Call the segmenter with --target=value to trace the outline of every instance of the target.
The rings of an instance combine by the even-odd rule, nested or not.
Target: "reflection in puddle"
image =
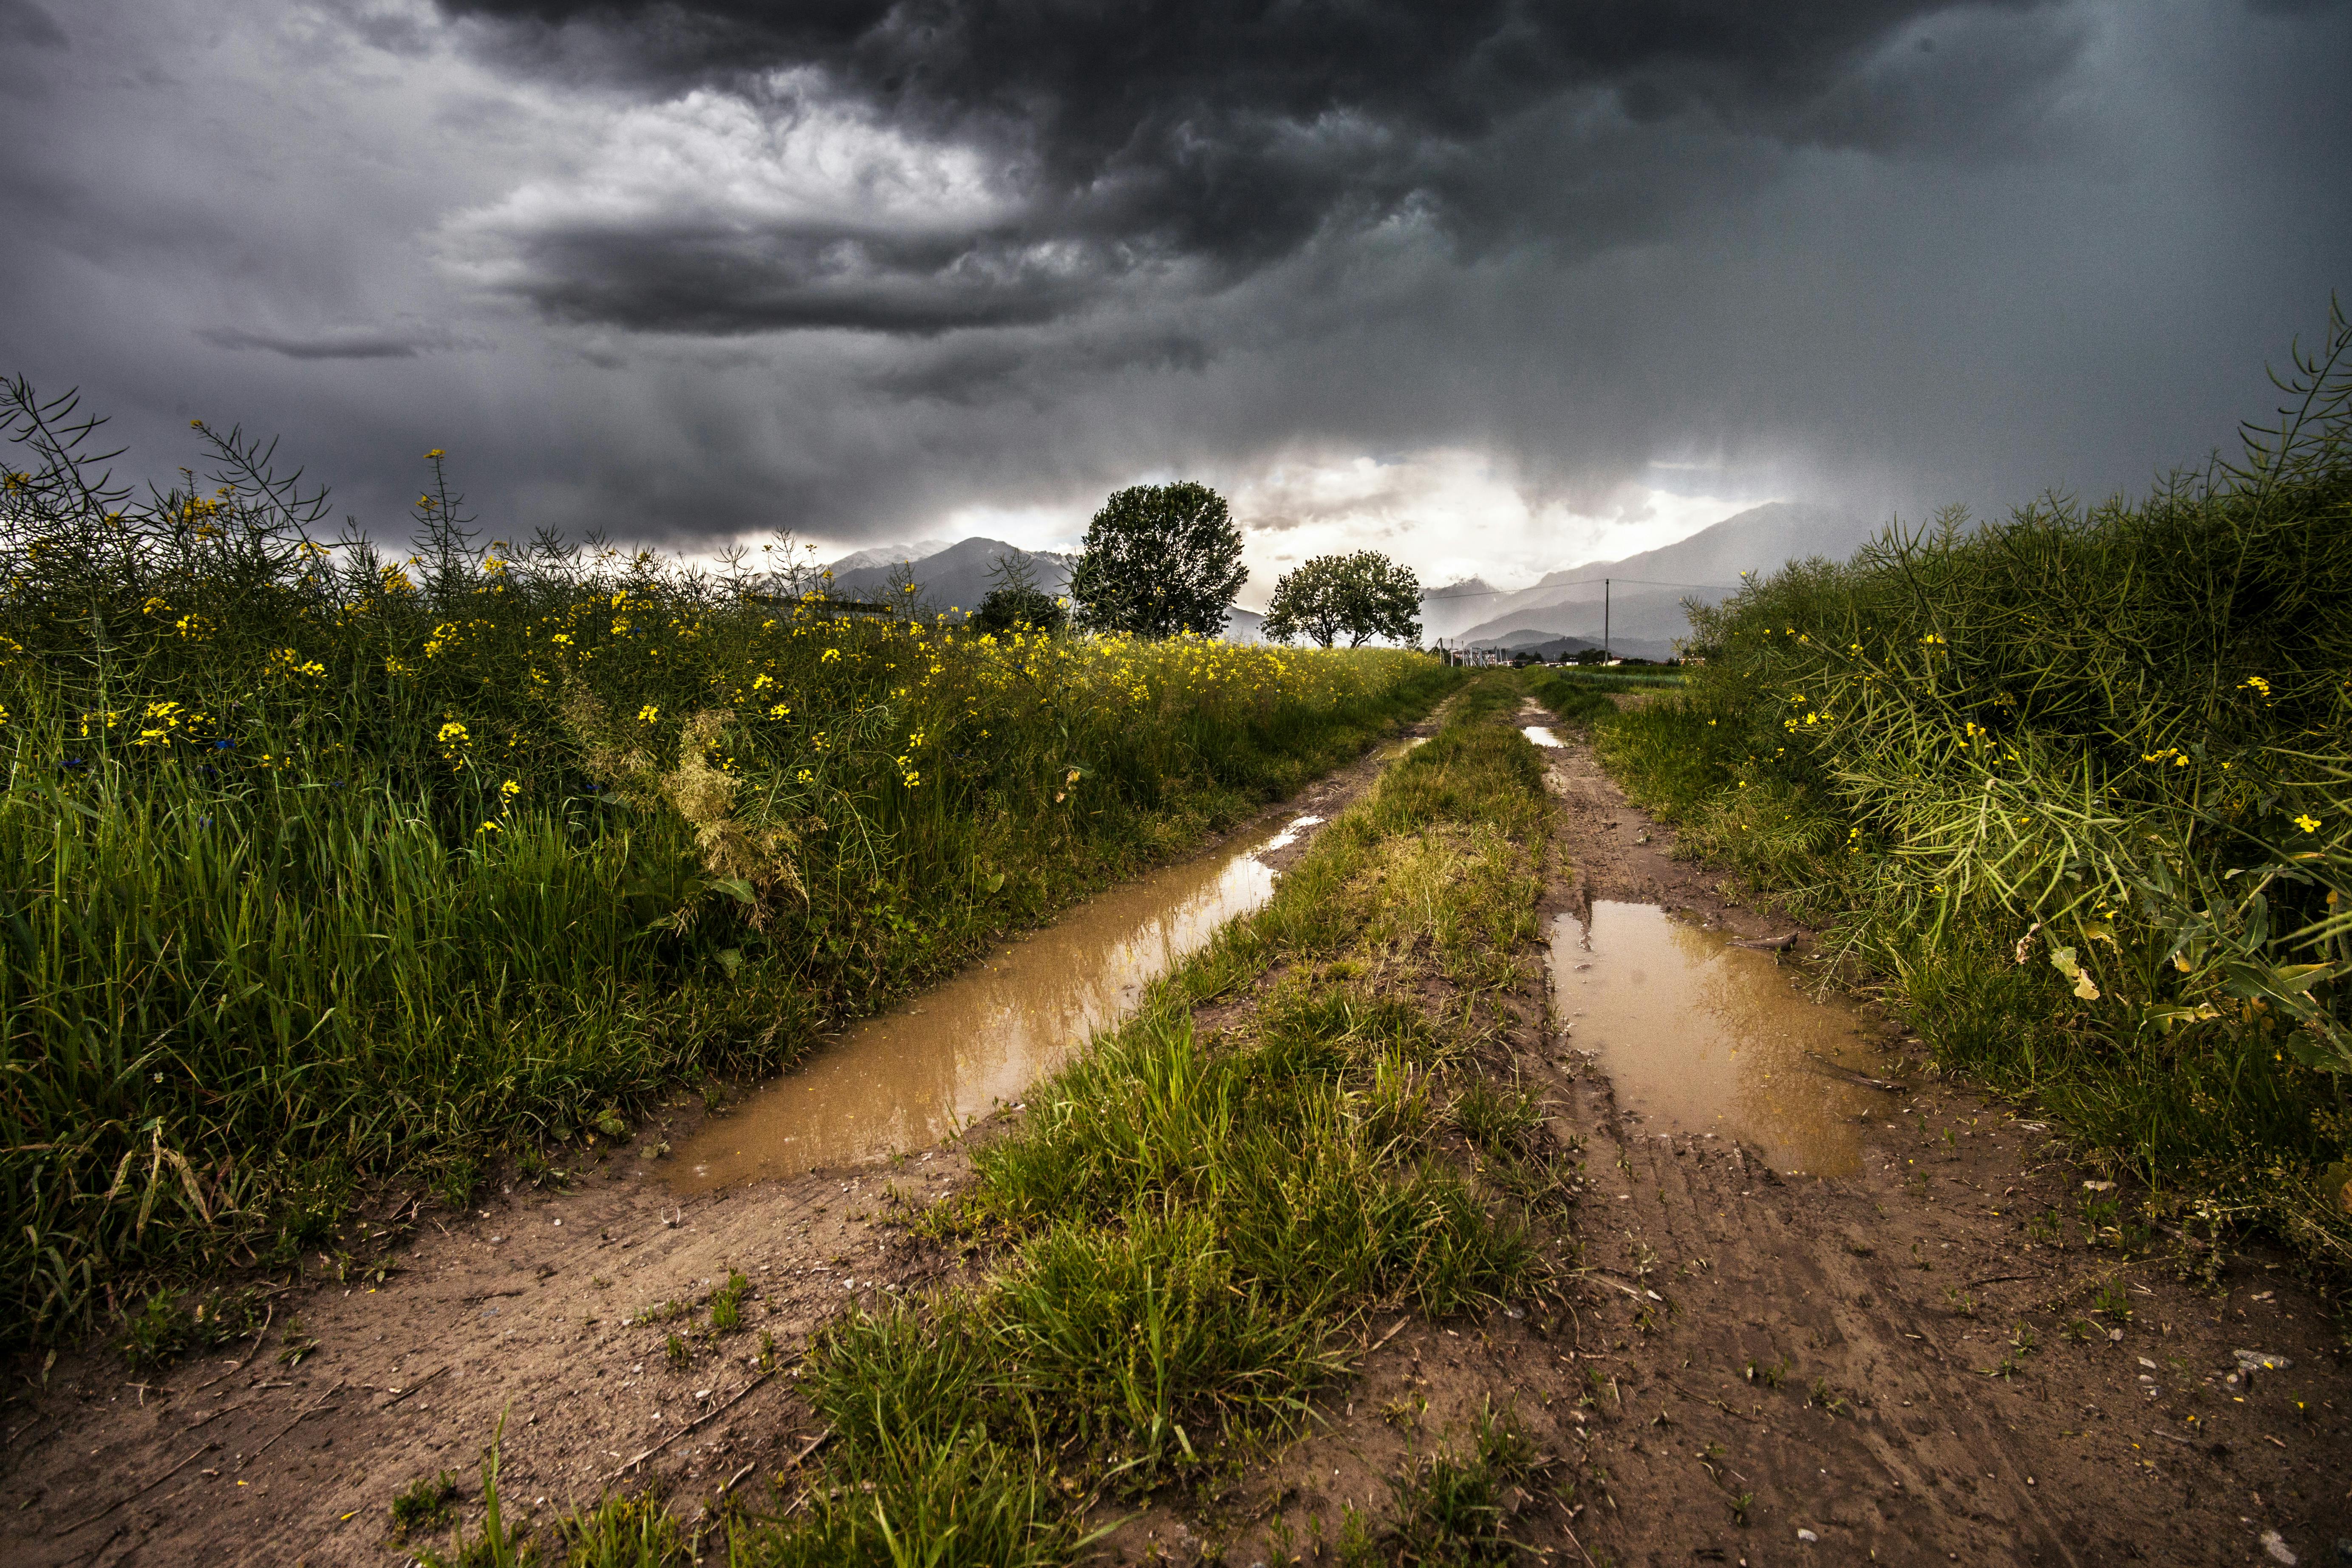
[[[1572,1046],[1597,1052],[1622,1106],[1686,1132],[1720,1132],[1748,1142],[1783,1173],[1842,1175],[1859,1170],[1862,1119],[1890,1116],[1902,1103],[1895,1095],[1853,1082],[1836,1069],[1876,1077],[1885,1072],[1860,1020],[1845,1005],[1815,1003],[1799,993],[1769,953],[1726,946],[1726,936],[1674,919],[1655,905],[1595,902],[1591,932],[1571,914],[1556,917],[1550,943],[1553,1003]]]
[[[1035,1081],[1067,1062],[1093,1032],[1130,1015],[1148,984],[1203,946],[1224,923],[1260,907],[1270,898],[1276,874],[1258,857],[1289,844],[1322,818],[1302,816],[1273,837],[1255,838],[1111,890],[1077,907],[1055,925],[1005,944],[981,963],[888,1013],[861,1021],[792,1073],[764,1086],[737,1109],[705,1123],[680,1149],[672,1183],[696,1192],[753,1177],[786,1174],[930,1144],[1003,1101],[1015,1100]]]
[[[1251,853],[1263,854],[1282,849],[1297,841],[1303,829],[1322,823],[1325,818],[1310,815],[1295,818],[1274,837],[1259,846]]]
[[[1522,734],[1533,743],[1540,747],[1555,749],[1561,748],[1564,744],[1549,726],[1536,724],[1522,726]]]

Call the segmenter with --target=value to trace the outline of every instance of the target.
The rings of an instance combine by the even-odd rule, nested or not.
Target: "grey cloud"
[[[434,332],[400,332],[371,328],[339,329],[308,335],[289,335],[225,328],[200,329],[195,335],[208,344],[224,349],[264,351],[295,360],[411,359],[427,351],[457,346],[447,334]]]
[[[69,47],[69,38],[64,30],[48,13],[32,0],[0,0],[0,42],[19,44],[33,47],[61,50]]]
[[[1317,247],[1406,222],[1476,249],[1528,241],[1580,249],[1640,236],[1644,224],[1612,225],[1612,203],[1562,201],[1610,180],[1612,156],[1631,136],[1675,126],[1702,137],[1874,149],[1933,142],[1948,153],[2000,142],[2038,117],[2032,101],[2072,62],[2074,39],[2037,1],[1829,0],[1765,8],[1739,0],[1632,0],[1573,6],[1494,0],[1434,6],[1414,0],[1303,5],[1183,0],[1042,8],[1016,0],[925,0],[789,6],[727,0],[629,5],[594,0],[443,0],[500,58],[565,79],[604,79],[660,97],[703,87],[772,113],[772,72],[814,73],[821,98],[949,144],[982,149],[1005,179],[1010,216],[910,237],[835,217],[762,224],[717,205],[614,224],[540,213],[504,230],[514,265],[502,287],[556,318],[646,330],[721,334],[814,327],[911,332],[1037,323],[1117,302],[1137,284],[1212,292]],[[1917,51],[1930,25],[1959,46]]]
[[[1066,49],[1014,25],[1009,41],[973,37],[944,7],[797,9],[813,42],[782,47],[751,12],[464,14],[364,0],[85,0],[68,52],[0,49],[1,369],[84,388],[156,475],[186,458],[191,416],[271,429],[365,521],[399,528],[425,448],[443,446],[493,531],[547,526],[692,547],[772,525],[847,542],[931,536],[958,507],[1087,509],[1116,484],[1182,473],[1242,490],[1286,456],[1479,450],[1532,497],[1601,507],[1631,479],[1735,501],[1782,496],[1914,516],[1945,500],[1991,507],[2053,485],[2099,495],[2204,451],[2271,400],[2261,366],[2320,320],[2352,245],[2340,171],[2352,157],[2335,65],[2352,45],[2348,14],[2144,3],[1753,7],[1678,40],[1627,7],[1529,24],[1506,5],[1360,9],[1364,26],[1402,16],[1396,40],[1338,38],[1321,66],[1234,32],[1151,8],[1129,56],[1089,23]],[[798,60],[801,101],[923,145],[973,150],[993,205],[838,204],[820,218],[736,200],[717,174],[653,162],[650,202],[609,201],[594,163],[606,139],[696,101],[783,115],[776,70]],[[163,65],[204,90],[122,86]]]

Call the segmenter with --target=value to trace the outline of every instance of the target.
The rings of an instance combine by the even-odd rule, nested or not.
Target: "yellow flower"
[[[469,733],[466,725],[460,721],[449,721],[441,725],[436,739],[445,745],[467,743],[469,740]]]
[[[502,783],[499,792],[503,800],[510,802],[523,791],[519,782],[510,779]]]
[[[444,449],[436,447],[428,451],[425,455],[425,460],[436,460],[446,457]]]
[[[2300,814],[2292,819],[2296,826],[2306,834],[2315,832],[2322,825],[2321,820],[2305,814]]]
[[[640,724],[653,724],[658,721],[660,710],[658,705],[647,704],[641,707],[636,717]]]

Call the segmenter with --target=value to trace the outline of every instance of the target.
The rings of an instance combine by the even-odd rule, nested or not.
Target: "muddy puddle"
[[[1100,895],[1079,906],[1054,926],[1006,943],[980,964],[899,1007],[856,1024],[793,1073],[762,1087],[738,1107],[708,1121],[677,1151],[672,1184],[692,1191],[881,1156],[933,1143],[1003,1102],[1016,1102],[1035,1081],[1067,1062],[1094,1032],[1131,1014],[1148,984],[1206,944],[1227,921],[1259,909],[1271,896],[1276,875],[1260,857],[1292,844],[1323,818],[1307,816]]]
[[[1538,724],[1522,726],[1521,733],[1531,742],[1539,747],[1553,749],[1562,748],[1564,744],[1549,726]]]
[[[1654,905],[1596,901],[1590,928],[1570,913],[1555,918],[1550,948],[1553,1000],[1570,1047],[1596,1053],[1623,1108],[1647,1118],[1649,1131],[1739,1138],[1786,1174],[1842,1175],[1860,1169],[1861,1121],[1888,1120],[1906,1102],[1900,1096],[1853,1081],[1856,1075],[1885,1079],[1889,1072],[1869,1027],[1849,1005],[1810,999],[1771,953],[1728,946],[1729,933],[1675,919]]]

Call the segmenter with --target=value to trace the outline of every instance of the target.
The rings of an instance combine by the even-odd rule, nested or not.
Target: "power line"
[[[1678,583],[1653,580],[1604,578],[1577,579],[1562,583],[1539,584],[1529,588],[1516,590],[1494,589],[1459,593],[1423,594],[1423,602],[1467,597],[1496,596],[1536,592],[1540,589],[1601,584],[1615,581],[1622,581],[1638,585],[1650,585],[1731,592],[1735,592],[1744,584]]]

